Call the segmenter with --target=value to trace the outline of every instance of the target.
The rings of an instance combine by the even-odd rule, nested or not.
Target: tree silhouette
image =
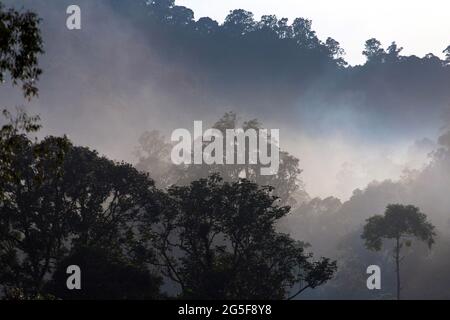
[[[219,164],[195,164],[183,166],[174,166],[170,161],[170,154],[171,146],[158,131],[152,131],[150,132],[144,132],[139,139],[139,145],[136,152],[139,161],[136,166],[138,169],[149,173],[156,182],[159,187],[166,188],[173,184],[180,184],[184,185],[198,179],[205,178],[214,173],[219,173],[224,180],[229,181],[236,181],[243,177],[262,186],[267,185],[274,187],[274,194],[280,197],[283,204],[290,205],[295,205],[297,195],[303,195],[302,184],[300,177],[302,171],[299,167],[299,159],[284,151],[280,151],[279,164],[279,169],[277,173],[273,175],[261,175],[260,170],[263,166],[259,161],[255,164],[249,164],[249,148],[246,148],[246,155],[245,153],[246,164],[226,164],[226,155],[224,152],[223,165]],[[257,131],[263,128],[259,121],[255,119],[244,121],[241,126],[238,122],[238,115],[232,112],[227,112],[211,127],[220,130],[225,138],[226,130],[241,128],[244,130],[252,129]],[[208,143],[204,142],[204,148]]]
[[[31,295],[39,294],[42,290],[45,277],[51,268],[53,261],[62,255],[64,251],[62,244],[69,230],[72,216],[68,210],[67,200],[60,196],[59,189],[61,185],[62,167],[62,160],[67,149],[67,142],[65,138],[48,138],[35,145],[23,136],[17,136],[10,139],[15,141],[11,152],[14,156],[9,159],[8,164],[1,167],[1,175],[7,178],[1,182],[0,227],[0,263],[2,271],[3,284],[24,289],[26,294]]]
[[[393,63],[398,62],[398,61],[400,58],[400,52],[404,49],[401,47],[399,48],[395,42],[392,42],[390,46],[387,49],[385,60],[388,63]]]
[[[264,166],[259,162],[256,164],[249,164],[249,158],[250,148],[246,148],[246,164],[242,165],[238,164],[232,165],[217,165],[201,166],[197,168],[208,174],[219,172],[224,179],[228,181],[237,181],[241,176],[250,181],[254,182],[261,186],[270,186],[274,188],[274,194],[280,198],[283,204],[288,205],[295,205],[295,195],[300,189],[302,185],[300,179],[300,175],[302,171],[299,167],[299,159],[284,151],[279,151],[280,163],[278,173],[271,175],[260,175],[260,169]],[[234,129],[239,128],[238,119],[236,113],[228,112],[212,126],[221,131],[225,137],[226,129]],[[241,127],[244,130],[255,130],[256,132],[263,128],[260,122],[256,119],[244,121]],[[195,172],[197,166],[194,165],[190,167]],[[200,173],[197,177],[207,177]],[[261,143],[271,143],[269,141]]]
[[[345,50],[340,47],[340,43],[334,39],[330,37],[328,37],[325,43],[326,46],[329,52],[329,57],[335,60],[336,60],[337,64],[342,67],[347,65],[347,63],[344,59],[343,57],[345,54]]]
[[[312,21],[308,19],[300,18],[296,18],[292,24],[293,38],[296,40],[297,44],[305,47],[311,49],[313,49],[321,45],[321,43],[316,34],[312,29]]]
[[[223,25],[224,30],[230,34],[230,35],[239,37],[245,34],[254,30],[255,26],[255,22],[253,17],[253,13],[242,9],[238,9],[236,10],[232,10],[227,16]]]
[[[106,299],[110,300],[127,299],[137,300],[146,299],[157,299],[161,297],[159,290],[162,280],[159,276],[152,274],[144,265],[134,263],[128,259],[114,252],[97,247],[78,247],[72,254],[65,258],[60,262],[51,282],[46,287],[46,291],[59,298],[66,300],[79,300]],[[69,265],[75,265],[79,266],[82,273],[82,290],[68,290],[66,286],[67,275],[66,270]]]
[[[445,53],[446,59],[445,61],[448,66],[450,63],[450,45],[442,52]]]
[[[400,300],[401,294],[400,272],[401,252],[402,246],[411,246],[411,237],[416,238],[427,243],[430,248],[434,242],[434,227],[427,219],[426,215],[420,212],[420,209],[411,205],[406,206],[398,204],[392,204],[387,206],[384,216],[376,215],[368,219],[361,238],[365,240],[365,246],[370,250],[377,251],[381,250],[383,238],[388,239],[392,239],[395,241],[394,256],[396,266],[397,286],[397,299]]]
[[[363,55],[367,57],[367,61],[370,63],[379,63],[384,61],[384,58],[386,54],[385,50],[381,47],[381,42],[374,38],[370,38],[372,39],[367,40],[365,44],[365,50],[363,51]]]
[[[21,12],[14,9],[5,9],[0,1],[0,83],[4,82],[6,73],[9,73],[14,86],[21,82],[24,95],[29,98],[37,94],[37,89],[35,85],[42,71],[37,66],[37,61],[39,54],[43,53],[41,36],[39,28],[39,24],[40,20],[35,13],[27,11]]]
[[[154,274],[155,269],[180,284],[183,298],[262,299],[284,299],[295,285],[299,285],[292,298],[309,288],[320,286],[332,277],[336,269],[336,263],[324,258],[318,261],[311,261],[312,255],[306,252],[303,244],[275,231],[275,223],[289,211],[289,207],[277,206],[272,187],[261,187],[247,180],[224,182],[216,175],[196,181],[185,187],[172,186],[166,194],[157,190],[148,175],[138,172],[130,165],[111,161],[86,148],[76,147],[65,137],[48,137],[40,141],[32,139],[26,133],[38,129],[37,119],[29,117],[22,113],[0,129],[0,145],[2,152],[0,198],[0,280],[7,296],[20,299],[44,297],[48,294],[67,299],[102,299],[159,298],[160,277]],[[71,264],[82,266],[86,272],[83,282],[85,290],[81,293],[68,292],[64,286],[65,269]],[[154,272],[150,270],[147,264],[155,266]]]
[[[146,270],[139,258],[134,251],[136,241],[134,229],[138,213],[144,209],[148,217],[156,215],[155,202],[158,192],[148,175],[140,173],[129,164],[113,162],[86,148],[76,147],[65,137],[48,137],[39,142],[27,137],[26,132],[38,128],[34,119],[22,114],[12,124],[6,124],[0,131],[0,152],[2,156],[0,164],[0,281],[7,292],[19,289],[25,297],[37,297],[43,293],[48,279],[66,256],[71,256],[73,261],[82,248],[97,248],[108,254],[108,259],[125,263],[135,267],[131,270]],[[89,285],[102,285],[95,276],[89,279],[98,282]],[[160,281],[154,278],[156,285]],[[124,298],[129,293],[123,292]]]
[[[150,241],[150,245],[155,247],[159,258],[157,265],[161,267],[163,274],[179,285],[181,289],[180,297],[198,299],[284,299],[297,283],[300,287],[291,298],[309,288],[314,288],[324,283],[332,277],[336,269],[336,263],[324,258],[315,262],[311,260],[311,254],[306,253],[303,244],[295,241],[286,235],[277,233],[274,228],[277,221],[289,212],[289,207],[280,207],[274,204],[277,198],[271,195],[272,187],[261,187],[245,179],[233,183],[225,182],[217,175],[213,175],[206,179],[201,179],[183,187],[171,187],[165,200],[162,204],[164,209],[158,224],[154,227],[150,224],[143,224],[142,231]],[[144,214],[143,221],[147,220]]]

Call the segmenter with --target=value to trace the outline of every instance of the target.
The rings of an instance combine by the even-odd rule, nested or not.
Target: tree
[[[274,194],[279,197],[283,204],[290,205],[294,205],[295,201],[294,197],[296,192],[302,187],[300,176],[302,171],[299,167],[299,159],[284,151],[280,151],[280,165],[277,173],[273,175],[261,175],[260,171],[262,164],[258,162],[256,165],[249,164],[241,165],[227,165],[220,168],[212,168],[209,173],[218,172],[227,180],[232,181],[237,181],[242,175],[248,180],[256,183],[261,186],[270,186],[274,188]],[[227,129],[233,129],[238,128],[237,115],[233,113],[226,113],[213,127],[225,134]],[[243,130],[247,130],[252,129],[257,131],[263,128],[261,124],[257,119],[253,119],[244,122],[242,126]],[[246,159],[248,159],[250,150],[247,149]]]
[[[395,241],[394,256],[396,266],[397,286],[397,298],[399,301],[401,296],[400,269],[400,263],[403,258],[401,252],[402,246],[411,246],[411,237],[416,238],[427,243],[430,249],[434,241],[435,236],[434,227],[427,219],[426,215],[421,212],[419,208],[409,205],[392,204],[387,206],[384,216],[376,215],[368,219],[361,238],[365,240],[365,246],[370,250],[377,251],[381,250],[383,238],[388,239],[392,239]]]
[[[256,184],[244,179],[233,182],[225,182],[217,175],[213,175],[208,178],[192,182],[189,186],[173,186],[168,191],[167,197],[162,203],[164,210],[158,224],[152,227],[146,224],[146,218],[144,214],[142,231],[157,250],[158,263],[164,275],[179,285],[181,289],[180,297],[199,299],[285,299],[292,288],[299,283],[300,288],[289,298],[293,298],[308,288],[314,288],[331,279],[336,269],[336,263],[325,258],[318,261],[311,261],[312,255],[306,252],[303,244],[295,241],[287,235],[277,233],[274,228],[276,222],[289,212],[289,207],[280,207],[275,204],[277,198],[271,195],[272,187],[260,187]]]
[[[200,34],[204,35],[211,34],[215,33],[218,29],[219,26],[217,22],[208,17],[201,17],[195,24],[195,28]]]
[[[42,292],[45,278],[57,258],[64,254],[65,249],[62,242],[67,238],[71,223],[74,217],[69,208],[68,201],[60,194],[62,181],[62,162],[68,146],[68,141],[64,138],[49,137],[38,143],[33,143],[24,136],[14,136],[9,140],[11,147],[11,154],[6,165],[2,165],[0,175],[6,178],[1,182],[0,223],[0,278],[4,286],[23,289],[25,294],[29,296],[35,296]]]
[[[288,18],[282,18],[278,20],[278,22],[276,28],[277,33],[280,39],[287,39],[292,37],[292,29],[288,24]]]
[[[25,231],[30,235],[30,241],[24,241],[20,232],[20,225],[27,222],[25,217],[20,217],[20,221],[12,221],[15,192],[19,193],[26,188],[19,173],[14,171],[18,154],[30,156],[30,151],[35,152],[36,157],[41,157],[42,149],[31,150],[31,142],[26,135],[38,131],[40,127],[38,123],[39,117],[30,117],[19,110],[15,119],[8,110],[3,110],[3,115],[7,122],[0,128],[0,268],[1,266],[0,281],[5,289],[11,283],[24,285],[39,286],[39,279],[44,271],[48,260],[43,262],[44,268],[40,268],[34,263],[38,260],[35,256],[28,260],[24,259],[21,264],[17,255],[17,247],[27,248],[40,243],[33,243],[34,230]],[[33,12],[22,12],[12,9],[6,10],[0,1],[0,84],[9,76],[14,86],[21,83],[24,96],[30,99],[37,94],[38,90],[35,84],[42,72],[37,65],[37,59],[39,54],[43,53],[39,24],[40,20]],[[39,170],[43,167],[22,167],[21,170],[36,173],[36,178],[40,175]],[[48,244],[41,249],[46,251],[47,258],[55,248]],[[57,161],[59,156],[57,152],[52,154],[50,162]],[[13,290],[21,297],[25,296],[22,289],[15,287],[19,290]],[[29,199],[20,197],[20,201],[26,206]],[[28,159],[22,158],[21,165],[26,166]],[[58,142],[64,144],[63,138]],[[36,211],[31,213],[36,217]],[[16,188],[12,187],[16,182]],[[14,230],[17,226],[19,230]]]
[[[255,164],[248,164],[250,150],[246,147],[246,152],[245,159],[247,159],[246,164],[209,165],[205,164],[199,165],[190,165],[183,171],[178,171],[178,175],[181,183],[188,183],[197,179],[205,178],[214,173],[219,173],[224,180],[229,181],[237,181],[243,177],[262,186],[270,186],[274,188],[274,194],[278,196],[284,205],[295,205],[295,195],[302,186],[300,179],[300,175],[302,171],[299,167],[299,159],[284,151],[280,151],[279,160],[280,160],[278,172],[272,175],[261,175],[260,170],[263,166],[259,161]],[[226,130],[231,129],[242,128],[244,131],[252,129],[257,132],[263,127],[257,119],[245,121],[239,127],[237,115],[232,112],[228,112],[213,125],[212,128],[220,130],[225,137],[226,135]],[[223,163],[226,163],[225,154]]]
[[[189,25],[194,22],[194,14],[192,10],[187,8],[183,6],[174,6],[171,11],[171,16],[167,17],[168,21],[172,24],[179,25]]]
[[[158,193],[153,182],[146,174],[140,173],[129,164],[113,162],[86,148],[76,147],[65,137],[47,137],[41,141],[33,140],[19,130],[32,131],[39,127],[33,120],[22,113],[19,118],[4,126],[0,131],[0,232],[0,281],[7,291],[18,289],[27,297],[36,297],[43,293],[47,282],[64,258],[80,252],[80,248],[99,248],[108,254],[108,259],[119,261],[135,266],[141,270],[145,270],[138,254],[134,251],[136,240],[134,231],[138,213],[142,210],[146,211],[148,217],[155,216],[155,200]]]
[[[374,62],[379,63],[384,62],[384,58],[386,54],[385,50],[381,47],[381,42],[374,38],[370,38],[372,39],[367,40],[365,44],[365,50],[363,51],[363,55],[366,56],[368,62]]]
[[[147,210],[148,214],[152,213],[155,207],[154,198],[158,192],[148,174],[140,173],[128,163],[116,163],[99,155],[94,151],[80,147],[73,147],[68,153],[64,163],[64,193],[70,199],[72,207],[76,208],[77,218],[74,224],[75,242],[83,247],[90,246],[107,246],[112,247],[127,243],[134,227],[133,222],[140,210]]]
[[[239,37],[249,32],[254,30],[255,26],[255,22],[253,18],[253,13],[246,11],[242,9],[237,9],[231,11],[225,19],[223,27],[231,36]]]
[[[229,181],[238,181],[241,176],[260,185],[269,185],[275,188],[274,193],[279,197],[283,204],[296,205],[296,196],[302,192],[302,183],[300,179],[300,175],[302,171],[299,167],[299,159],[284,151],[280,151],[280,163],[278,172],[273,175],[265,176],[260,174],[260,170],[263,165],[261,163],[253,164],[235,164],[219,165],[215,164],[207,165],[207,164],[180,166],[175,166],[170,163],[170,150],[172,145],[164,140],[166,139],[157,131],[145,132],[139,139],[139,145],[135,153],[138,158],[137,169],[143,171],[150,173],[158,187],[166,188],[173,184],[181,184],[185,185],[195,180],[205,178],[214,173],[219,173],[224,180]],[[238,128],[238,119],[236,114],[232,112],[227,112],[211,127],[220,130],[225,138],[227,129],[234,129]],[[243,123],[241,127],[245,130],[252,129],[259,130],[263,127],[256,118]],[[226,155],[224,154],[224,163],[226,163]],[[247,148],[246,160],[249,157]]]
[[[8,72],[14,85],[21,83],[24,95],[29,98],[37,94],[38,90],[35,85],[42,71],[37,66],[38,58],[39,54],[43,53],[41,37],[39,27],[40,20],[35,13],[27,11],[21,12],[14,9],[6,10],[0,1],[0,83],[4,82],[6,73]]]
[[[386,61],[387,62],[394,63],[398,61],[400,58],[400,53],[403,49],[402,47],[398,47],[396,43],[397,42],[392,42],[390,46],[387,48],[386,57],[385,55]]]
[[[329,57],[336,60],[337,64],[341,66],[347,66],[347,62],[342,58],[345,54],[345,50],[340,47],[340,43],[334,39],[330,37],[329,36],[326,40],[325,45],[329,52]]]
[[[47,285],[46,290],[56,297],[66,300],[74,299],[79,300],[106,299],[110,300],[125,299],[157,299],[160,297],[159,288],[162,282],[161,278],[149,272],[145,266],[131,262],[130,260],[119,255],[113,254],[109,251],[98,247],[81,247],[76,249],[73,253],[60,262],[51,282]],[[66,281],[68,276],[66,272],[68,266],[75,265],[80,267],[82,279],[82,290],[67,290]]]
[[[293,36],[299,46],[310,49],[318,48],[321,44],[316,34],[312,29],[312,21],[308,19],[300,18],[296,18],[292,24]]]
[[[170,16],[171,9],[175,6],[175,1],[173,0],[153,0],[145,2],[146,5],[150,15],[155,18],[159,19],[162,21],[167,22],[167,17]]]
[[[276,16],[274,15],[263,15],[261,18],[260,22],[257,23],[258,27],[258,28],[263,29],[265,28],[269,30],[276,31],[278,23],[278,20]]]
[[[446,58],[445,63],[448,65],[450,65],[450,45],[442,52],[445,54]]]

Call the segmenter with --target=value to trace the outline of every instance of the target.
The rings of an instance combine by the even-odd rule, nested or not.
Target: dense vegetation
[[[40,128],[39,119],[19,110],[15,115],[5,110],[0,135],[0,297],[14,299],[159,299],[171,297],[195,299],[289,299],[311,290],[318,298],[326,289],[332,297],[371,297],[365,288],[364,271],[374,256],[362,246],[390,253],[390,246],[381,246],[381,238],[396,239],[396,275],[400,274],[399,262],[402,236],[412,235],[431,244],[439,236],[434,263],[426,263],[423,247],[413,247],[411,255],[418,265],[426,265],[428,272],[447,270],[448,238],[444,227],[436,236],[433,226],[415,206],[389,205],[385,217],[377,216],[390,203],[418,202],[434,213],[434,220],[445,226],[447,202],[440,192],[449,188],[449,134],[445,132],[428,168],[397,183],[385,182],[356,191],[349,201],[342,203],[337,199],[309,199],[302,186],[298,159],[283,151],[279,175],[267,178],[253,174],[259,170],[243,166],[175,168],[166,161],[169,146],[155,130],[141,137],[138,166],[112,161],[88,148],[74,145],[67,137],[34,137]],[[338,106],[351,97],[364,97],[358,106],[392,121],[401,119],[405,126],[414,127],[404,110],[421,112],[429,105],[437,116],[450,102],[450,46],[445,49],[445,61],[431,54],[421,57],[401,55],[401,48],[394,43],[385,49],[377,39],[369,39],[365,45],[366,64],[349,67],[344,58],[344,51],[335,39],[319,40],[309,19],[299,18],[290,23],[284,18],[265,16],[257,22],[249,11],[233,10],[222,25],[207,17],[195,20],[191,9],[175,5],[174,0],[132,1],[97,1],[93,6],[106,6],[143,34],[166,67],[154,76],[157,88],[167,92],[177,91],[175,97],[187,105],[214,101],[219,105],[250,106],[261,112],[276,105],[288,113],[298,104],[313,101]],[[38,94],[37,84],[41,71],[37,63],[43,47],[37,14],[0,7],[0,81],[19,85],[25,96],[31,99]],[[83,291],[68,291],[65,285],[67,265],[78,264],[83,271]],[[220,130],[238,127],[236,114],[228,113],[213,126]],[[310,244],[302,241],[322,242],[321,253],[330,258],[313,258]],[[387,286],[377,298],[392,297],[393,287]],[[257,128],[261,126],[257,120],[248,120],[242,127]],[[114,93],[114,76],[105,82]],[[387,254],[382,257],[383,267],[390,263]],[[397,224],[382,222],[393,215]],[[166,293],[162,287],[171,285],[176,288]],[[401,272],[411,279],[414,270]],[[247,171],[246,179],[239,178],[242,171]],[[390,281],[394,273],[386,273]],[[361,226],[368,217],[365,229]]]

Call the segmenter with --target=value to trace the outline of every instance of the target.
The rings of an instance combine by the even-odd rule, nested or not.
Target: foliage
[[[5,125],[0,132],[5,133],[0,145],[3,155],[8,154],[0,169],[1,180],[0,189],[0,281],[7,292],[19,289],[27,296],[35,296],[43,293],[47,278],[52,275],[59,262],[68,255],[73,255],[80,248],[95,246],[115,255],[112,259],[123,259],[128,263],[138,264],[131,250],[135,242],[133,230],[138,212],[145,209],[149,217],[154,213],[153,194],[157,192],[151,179],[146,175],[138,172],[128,164],[118,164],[101,157],[95,152],[88,149],[73,146],[66,137],[48,137],[40,141],[34,141],[14,128],[36,129],[38,125],[25,115],[21,115],[15,123]]]
[[[303,186],[300,177],[302,171],[299,167],[299,159],[284,151],[280,151],[280,159],[279,169],[277,173],[273,175],[260,175],[260,169],[264,166],[259,162],[256,164],[229,164],[225,165],[205,164],[195,164],[183,166],[175,166],[170,163],[170,156],[171,144],[165,141],[165,138],[157,131],[150,131],[141,135],[136,153],[139,159],[137,166],[139,170],[149,172],[158,184],[159,187],[166,188],[174,184],[186,185],[195,180],[206,178],[212,174],[219,173],[223,179],[230,182],[239,180],[239,178],[243,177],[262,186],[272,186],[274,189],[274,194],[278,196],[284,205],[294,205],[296,202],[296,198],[302,191]],[[240,126],[238,122],[238,118],[236,114],[232,112],[227,112],[211,127],[220,130],[225,138],[227,129],[234,129],[241,128],[244,130],[253,129],[257,131],[263,127],[257,119],[253,119],[246,121]],[[247,147],[245,158],[248,159],[250,150]],[[209,144],[205,141],[204,148]],[[225,153],[223,163],[226,163]]]
[[[6,81],[6,73],[8,72],[14,85],[21,83],[24,95],[29,98],[37,94],[37,88],[35,84],[42,72],[37,65],[39,55],[43,53],[42,40],[39,28],[40,20],[35,13],[28,11],[23,12],[12,9],[5,9],[0,1],[0,82]]]
[[[420,212],[419,208],[410,205],[406,206],[397,204],[392,205],[388,205],[384,216],[376,215],[367,220],[362,237],[365,241],[365,244],[368,249],[377,251],[381,250],[383,238],[390,239],[400,239],[411,236],[427,243],[430,248],[434,242],[434,227],[427,219],[426,215]]]
[[[60,262],[51,282],[47,286],[46,290],[50,292],[55,296],[64,300],[80,300],[105,299],[109,300],[128,299],[136,300],[145,299],[157,299],[160,297],[159,288],[163,279],[152,273],[144,266],[134,264],[125,258],[101,248],[95,247],[80,247],[69,256]],[[80,267],[82,279],[82,290],[68,290],[66,286],[67,275],[66,270],[69,265],[76,265]]]
[[[256,184],[244,179],[233,182],[225,182],[217,175],[213,175],[206,179],[201,179],[183,187],[175,186],[169,188],[160,222],[154,227],[144,224],[143,231],[156,249],[163,274],[181,286],[180,297],[202,299],[284,299],[294,285],[300,283],[300,292],[308,288],[314,288],[324,283],[332,277],[336,269],[336,263],[324,258],[316,262],[311,261],[311,255],[305,252],[302,244],[296,242],[287,235],[277,233],[274,228],[276,222],[289,212],[289,207],[280,207],[274,204],[277,198],[271,195],[272,187],[260,187]]]

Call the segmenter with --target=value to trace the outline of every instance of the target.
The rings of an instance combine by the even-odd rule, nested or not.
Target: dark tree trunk
[[[396,250],[395,257],[396,267],[397,285],[397,300],[400,300],[400,293],[401,289],[400,282],[400,237],[397,237],[396,240]]]

